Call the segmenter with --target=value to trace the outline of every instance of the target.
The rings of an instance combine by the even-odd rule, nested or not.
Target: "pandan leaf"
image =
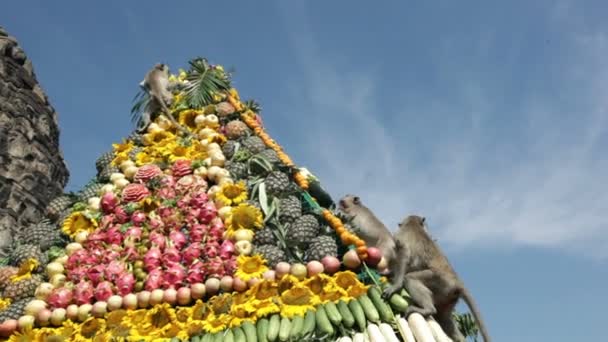
[[[76,202],[72,207],[72,212],[83,211],[87,206],[88,205],[83,202]]]
[[[273,217],[275,216],[278,217],[278,205],[279,201],[277,198],[273,198],[273,199],[269,207],[269,212],[265,219],[264,218],[264,223],[265,223]]]
[[[263,181],[259,186],[259,202],[262,209],[262,210],[267,217],[268,215],[269,210],[268,205],[268,199],[267,194],[265,188],[265,184]]]
[[[9,263],[9,258],[7,257],[3,257],[5,258],[0,258],[0,266],[7,266]]]

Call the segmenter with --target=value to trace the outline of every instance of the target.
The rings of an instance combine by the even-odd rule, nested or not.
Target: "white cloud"
[[[312,128],[297,138],[308,148],[302,158],[310,169],[317,174],[335,197],[348,193],[358,193],[389,227],[393,229],[404,214],[419,213],[427,216],[437,237],[452,248],[469,248],[473,247],[506,248],[521,246],[558,248],[571,252],[602,258],[608,257],[608,159],[598,151],[601,138],[606,142],[608,63],[603,60],[608,53],[608,41],[605,34],[572,33],[570,49],[574,51],[572,69],[562,69],[564,83],[560,85],[560,94],[570,94],[578,112],[574,113],[550,96],[535,93],[518,100],[522,102],[514,114],[491,104],[500,102],[492,92],[486,90],[497,80],[465,79],[458,85],[460,98],[405,105],[402,110],[388,108],[379,103],[378,80],[374,79],[372,70],[357,69],[355,73],[324,59],[307,24],[304,9],[292,11],[286,24],[306,77],[305,85],[295,88],[299,93],[289,110],[303,110],[292,119]],[[489,119],[510,116],[517,121],[512,135],[487,136]],[[420,118],[422,112],[447,121],[456,113],[467,113],[467,124],[454,130],[449,124],[434,127],[430,119]],[[427,139],[414,141],[406,136],[410,118],[418,119],[419,129],[428,131]],[[392,111],[392,116],[404,118],[386,127],[378,113],[379,109]]]

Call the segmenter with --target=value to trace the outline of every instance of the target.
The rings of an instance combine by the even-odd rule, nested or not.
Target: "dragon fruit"
[[[94,287],[90,282],[86,281],[81,281],[75,286],[73,294],[75,303],[79,305],[92,303],[91,302],[94,296]]]
[[[119,295],[124,296],[132,292],[136,281],[134,276],[130,273],[125,272],[118,277],[116,281],[117,290]]]
[[[194,243],[187,247],[183,250],[182,251],[182,257],[186,265],[190,265],[191,264],[201,256],[202,250],[200,244]]]
[[[140,201],[146,197],[150,195],[150,192],[145,185],[138,183],[133,183],[126,185],[122,192],[122,200],[125,202],[136,202]]]
[[[165,235],[159,232],[154,231],[150,233],[148,238],[152,246],[156,246],[157,248],[162,249],[165,247],[166,243],[166,239]]]
[[[123,207],[117,206],[114,211],[114,216],[117,223],[123,224],[129,221],[130,216],[129,215]]]
[[[112,283],[108,281],[103,281],[99,283],[95,289],[95,293],[94,294],[95,298],[99,301],[107,301],[108,298],[113,295]]]
[[[170,240],[173,246],[178,249],[182,249],[185,245],[187,242],[187,238],[185,234],[184,234],[180,231],[175,230],[170,232],[169,237]]]
[[[119,201],[118,197],[111,192],[107,192],[102,196],[100,204],[102,211],[107,214],[112,213],[113,213],[119,203]]]
[[[192,173],[193,171],[191,165],[191,161],[186,159],[181,159],[176,161],[173,165],[171,169],[171,172],[173,176],[179,178]]]
[[[114,281],[120,277],[125,270],[124,266],[121,262],[117,260],[112,260],[107,266],[104,271],[105,279],[107,279],[111,281]]]
[[[131,216],[131,221],[134,225],[139,227],[140,226],[146,221],[146,214],[140,211],[135,211]]]
[[[145,285],[145,289],[148,291],[152,291],[156,289],[160,289],[162,284],[163,284],[163,276],[164,278],[163,272],[160,268],[156,268],[158,269],[151,270],[148,274],[146,278]]]
[[[144,257],[144,267],[146,271],[150,272],[155,269],[156,269],[161,266],[161,260],[162,254],[159,248],[157,247],[151,247],[146,253]]]
[[[60,287],[62,288],[57,288],[52,291],[47,298],[47,303],[53,308],[66,308],[72,302],[73,296],[72,290],[65,287]]]
[[[87,270],[87,276],[90,281],[94,284],[96,284],[100,283],[103,279],[104,272],[105,268],[105,265],[101,264],[91,267]]]
[[[149,164],[140,167],[134,176],[134,181],[137,182],[141,183],[145,183],[152,179],[161,175],[162,175],[162,170],[157,165],[153,164]]]
[[[121,244],[123,240],[123,236],[120,230],[120,226],[114,225],[106,231],[106,240],[105,238],[106,243],[111,244]]]
[[[207,202],[201,209],[199,216],[198,214],[198,219],[203,223],[208,223],[212,221],[217,215],[217,210],[215,206],[212,202]]]
[[[206,271],[205,266],[203,262],[198,261],[191,265],[188,270],[187,275],[187,280],[190,284],[199,283],[203,282],[206,277]]]
[[[231,257],[234,253],[235,251],[235,247],[233,242],[229,240],[224,240],[221,245],[220,250],[220,254],[219,254],[222,259],[227,259]]]
[[[163,278],[163,282],[166,287],[173,287],[175,288],[179,286],[186,277],[186,273],[183,267],[178,264],[174,264],[165,271]]]
[[[164,251],[162,257],[162,263],[167,267],[169,267],[175,264],[178,264],[181,260],[181,254],[179,250],[177,248],[173,247],[166,247]]]

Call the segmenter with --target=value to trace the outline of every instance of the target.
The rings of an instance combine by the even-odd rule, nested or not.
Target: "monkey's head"
[[[398,224],[400,230],[404,230],[409,228],[418,227],[422,227],[425,231],[426,229],[426,222],[425,224],[426,219],[425,217],[416,215],[410,215],[405,218],[404,218],[402,222]]]
[[[361,205],[362,203],[360,197],[355,195],[348,194],[339,200],[339,209],[347,215],[351,216]]]
[[[169,73],[169,68],[167,64],[162,63],[159,63],[155,64],[154,68],[166,73]]]

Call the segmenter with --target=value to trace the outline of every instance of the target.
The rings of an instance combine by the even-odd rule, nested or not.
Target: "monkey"
[[[434,316],[442,328],[453,341],[465,341],[452,316],[453,311],[459,299],[463,298],[471,311],[478,325],[485,342],[491,341],[475,301],[434,240],[429,236],[425,222],[427,218],[415,215],[410,215],[403,219],[394,235],[396,250],[396,260],[390,266],[392,273],[391,285],[383,291],[383,297],[388,298],[403,287],[409,294],[413,302],[405,313],[406,318],[412,313],[416,312],[425,317]]]
[[[168,107],[173,102],[173,97],[171,93],[168,89],[169,85],[169,69],[168,65],[161,63],[156,63],[153,68],[149,70],[139,85],[150,95],[150,99],[142,115],[141,126],[137,129],[138,133],[144,132],[150,124],[152,120],[152,116],[158,111],[162,111],[173,124],[184,133],[191,134],[175,120]]]
[[[363,204],[359,196],[348,194],[339,200],[339,208],[345,215],[348,221],[358,230],[358,234],[365,242],[367,246],[372,246],[378,248],[383,254],[389,266],[395,257],[395,243],[392,234],[384,224],[374,215],[372,211]]]

